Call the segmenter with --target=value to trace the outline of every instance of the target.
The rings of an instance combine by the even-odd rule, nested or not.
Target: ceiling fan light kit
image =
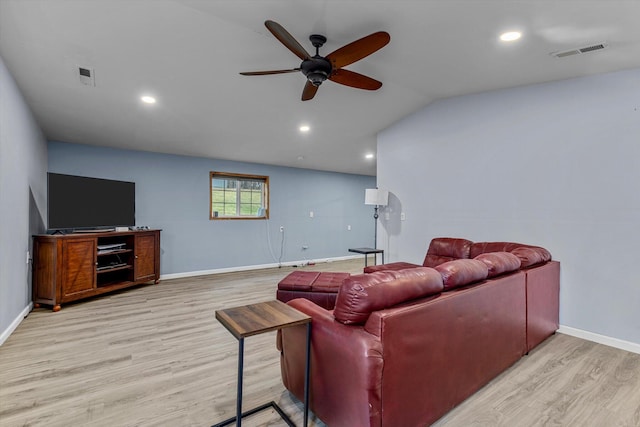
[[[372,54],[390,42],[390,35],[385,32],[377,32],[346,45],[324,57],[319,54],[319,49],[328,41],[324,35],[312,34],[309,38],[312,44],[316,49],[315,55],[311,56],[281,25],[273,21],[267,20],[264,25],[280,42],[303,61],[298,68],[279,70],[247,72],[243,72],[239,74],[248,76],[278,74],[300,71],[307,79],[302,95],[302,101],[313,99],[320,85],[327,79],[339,84],[356,88],[368,90],[376,90],[383,86],[381,82],[364,75],[341,68]]]

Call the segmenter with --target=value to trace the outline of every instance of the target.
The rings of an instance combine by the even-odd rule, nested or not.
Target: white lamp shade
[[[386,206],[388,203],[388,191],[379,189],[365,189],[365,205],[371,205]]]

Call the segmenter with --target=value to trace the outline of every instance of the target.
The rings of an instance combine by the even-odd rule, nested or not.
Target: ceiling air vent
[[[79,80],[80,78],[81,84],[82,83],[89,86],[95,86],[95,80],[94,69],[89,67],[82,66],[78,66]]]
[[[608,47],[608,44],[604,43],[600,43],[596,44],[590,45],[583,47],[577,48],[561,51],[556,52],[552,52],[551,55],[557,58],[562,58],[570,56],[592,52],[604,49]]]

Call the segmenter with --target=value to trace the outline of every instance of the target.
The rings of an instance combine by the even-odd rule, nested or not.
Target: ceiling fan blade
[[[318,86],[313,85],[310,81],[307,81],[303,90],[302,97],[302,101],[306,101],[312,99],[315,95],[318,89]]]
[[[383,86],[381,82],[367,76],[349,70],[341,69],[337,69],[329,78],[330,81],[344,85],[356,88],[368,90],[376,90]]]
[[[294,37],[290,34],[279,24],[270,20],[265,21],[265,25],[270,32],[284,45],[302,60],[310,59],[311,57],[309,53],[300,45]]]
[[[245,72],[240,72],[239,74],[248,76],[261,75],[279,74],[286,73],[290,73],[300,71],[300,68],[294,68],[296,69],[280,70],[263,71]]]
[[[326,56],[326,58],[331,62],[334,69],[340,68],[355,62],[375,52],[390,42],[390,35],[385,32],[377,32],[362,38],[342,47]]]

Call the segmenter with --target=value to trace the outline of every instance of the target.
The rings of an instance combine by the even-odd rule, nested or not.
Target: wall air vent
[[[80,66],[78,66],[78,73],[81,84],[82,83],[89,86],[95,86],[95,76],[94,69],[90,67]]]
[[[570,56],[593,52],[607,48],[609,44],[603,43],[599,43],[590,45],[583,47],[566,50],[562,51],[553,52],[549,55],[559,58],[562,58]]]

